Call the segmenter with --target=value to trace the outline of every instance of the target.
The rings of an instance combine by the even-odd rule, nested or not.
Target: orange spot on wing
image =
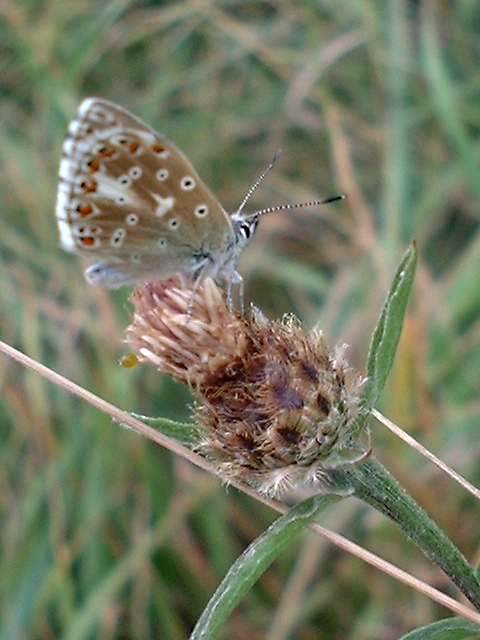
[[[93,212],[93,207],[89,204],[78,204],[76,208],[76,212],[80,214],[80,216],[85,217],[89,215]]]
[[[135,154],[138,149],[139,149],[140,145],[136,140],[129,145],[130,152],[133,154]]]
[[[80,242],[86,247],[91,247],[94,245],[95,241],[94,237],[89,236],[87,237],[80,238]]]
[[[153,152],[157,153],[161,153],[165,151],[166,151],[166,147],[158,143],[154,143],[151,148]]]
[[[96,192],[97,188],[97,182],[94,180],[89,179],[85,179],[80,183],[80,187],[83,191],[87,193],[91,193]]]
[[[94,173],[98,171],[100,167],[100,162],[96,159],[92,159],[87,162],[88,169],[90,173]]]
[[[101,157],[102,158],[111,158],[115,153],[115,149],[112,147],[105,145],[98,151],[97,155]]]

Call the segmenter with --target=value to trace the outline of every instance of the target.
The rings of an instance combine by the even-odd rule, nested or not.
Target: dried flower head
[[[231,310],[214,282],[208,279],[194,290],[179,277],[163,282],[147,284],[135,290],[132,298],[135,309],[133,322],[127,330],[127,339],[140,360],[153,364],[161,371],[190,386],[197,397],[196,419],[202,428],[203,438],[197,449],[218,467],[223,477],[243,481],[269,495],[276,496],[301,483],[321,481],[324,471],[340,457],[345,460],[345,451],[351,451],[350,426],[357,415],[360,378],[353,376],[343,357],[343,348],[329,351],[321,332],[315,330],[306,335],[293,316],[280,321],[269,321],[255,310],[248,319]],[[352,457],[361,458],[366,452],[356,450]]]

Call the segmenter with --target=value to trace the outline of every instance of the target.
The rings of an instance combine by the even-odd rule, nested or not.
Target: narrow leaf
[[[464,619],[455,617],[442,620],[414,630],[401,637],[399,640],[480,640],[480,626]]]
[[[163,434],[176,440],[186,446],[191,447],[198,443],[200,438],[200,430],[198,426],[192,423],[184,423],[162,417],[151,417],[131,412],[131,415],[137,419],[155,428]]]
[[[260,536],[249,546],[231,567],[215,593],[208,603],[192,633],[189,640],[213,640],[232,611],[257,580],[285,548],[290,543],[328,506],[350,493],[345,491],[345,494],[316,496],[312,497],[297,505],[278,519]]]
[[[406,309],[414,279],[417,258],[416,245],[412,243],[402,259],[395,275],[378,322],[372,336],[368,355],[367,370],[368,379],[365,388],[362,400],[362,405],[366,413],[374,406],[383,389],[391,369],[401,333]]]

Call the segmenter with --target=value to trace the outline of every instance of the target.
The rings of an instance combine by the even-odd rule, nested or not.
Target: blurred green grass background
[[[190,0],[183,2],[4,0],[0,6],[0,202],[0,304],[1,338],[120,407],[140,413],[186,419],[191,399],[186,391],[145,366],[128,371],[117,365],[130,312],[127,290],[111,294],[85,285],[80,260],[59,250],[53,210],[61,141],[81,98],[95,94],[118,102],[179,143],[227,209],[234,210],[256,174],[280,147],[282,159],[255,198],[258,207],[346,192],[348,200],[325,209],[266,216],[241,265],[250,299],[272,317],[293,311],[309,326],[318,322],[331,342],[348,342],[352,364],[363,367],[369,337],[396,263],[411,237],[418,240],[421,262],[401,346],[382,409],[474,482],[479,483],[480,257],[479,207],[480,53],[480,4],[475,0],[454,2],[389,0],[260,1]],[[0,639],[184,639],[234,558],[275,516],[153,445],[112,425],[109,419],[1,357],[0,554]],[[222,637],[237,640],[394,639],[413,627],[447,615],[445,610],[309,535],[270,569],[232,618]],[[467,496],[375,425],[374,444],[379,457],[434,516],[474,563],[478,560],[478,509]],[[404,542],[391,524],[352,501],[330,514],[327,524],[442,589],[451,590],[445,579]]]

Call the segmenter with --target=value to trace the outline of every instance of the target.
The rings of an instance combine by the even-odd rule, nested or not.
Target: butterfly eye
[[[240,231],[246,240],[247,240],[251,237],[252,231],[249,224],[241,224],[240,227]]]

